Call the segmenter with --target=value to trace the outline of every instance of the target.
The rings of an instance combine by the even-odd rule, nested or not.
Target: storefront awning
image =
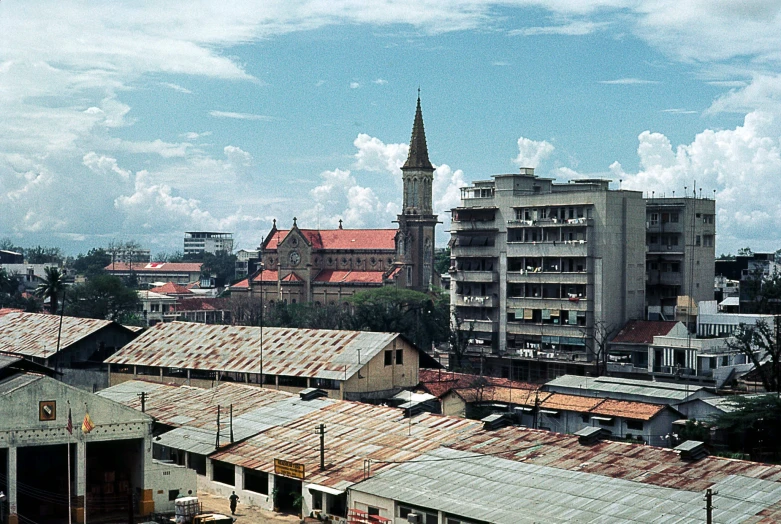
[[[312,483],[313,484],[307,484],[306,487],[307,489],[311,489],[333,495],[337,496],[345,493],[346,491],[333,488]]]

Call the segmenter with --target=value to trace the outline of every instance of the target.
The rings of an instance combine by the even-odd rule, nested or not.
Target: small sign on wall
[[[305,464],[297,463],[275,458],[274,461],[275,474],[284,476],[303,480],[305,477]]]
[[[56,401],[52,400],[46,401],[39,401],[39,421],[52,421],[56,420]]]

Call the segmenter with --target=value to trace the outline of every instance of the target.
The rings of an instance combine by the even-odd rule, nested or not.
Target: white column
[[[77,441],[76,458],[76,499],[75,508],[76,522],[84,522],[84,513],[86,497],[86,441],[82,438]]]
[[[9,513],[13,519],[17,514],[17,447],[12,445],[8,450],[8,467],[7,476],[8,480],[7,485],[8,493],[7,493],[9,509]]]

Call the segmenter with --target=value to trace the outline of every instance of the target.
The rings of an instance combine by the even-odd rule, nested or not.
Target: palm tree
[[[36,294],[41,297],[50,299],[50,312],[54,314],[57,310],[60,295],[64,288],[63,274],[57,267],[44,267],[45,277],[36,290]]]

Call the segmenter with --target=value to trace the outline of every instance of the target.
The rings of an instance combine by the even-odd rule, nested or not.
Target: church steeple
[[[423,120],[419,92],[418,94],[416,112],[412,132],[409,149],[408,157],[402,169],[418,169],[433,170],[434,169],[429,160]]]

